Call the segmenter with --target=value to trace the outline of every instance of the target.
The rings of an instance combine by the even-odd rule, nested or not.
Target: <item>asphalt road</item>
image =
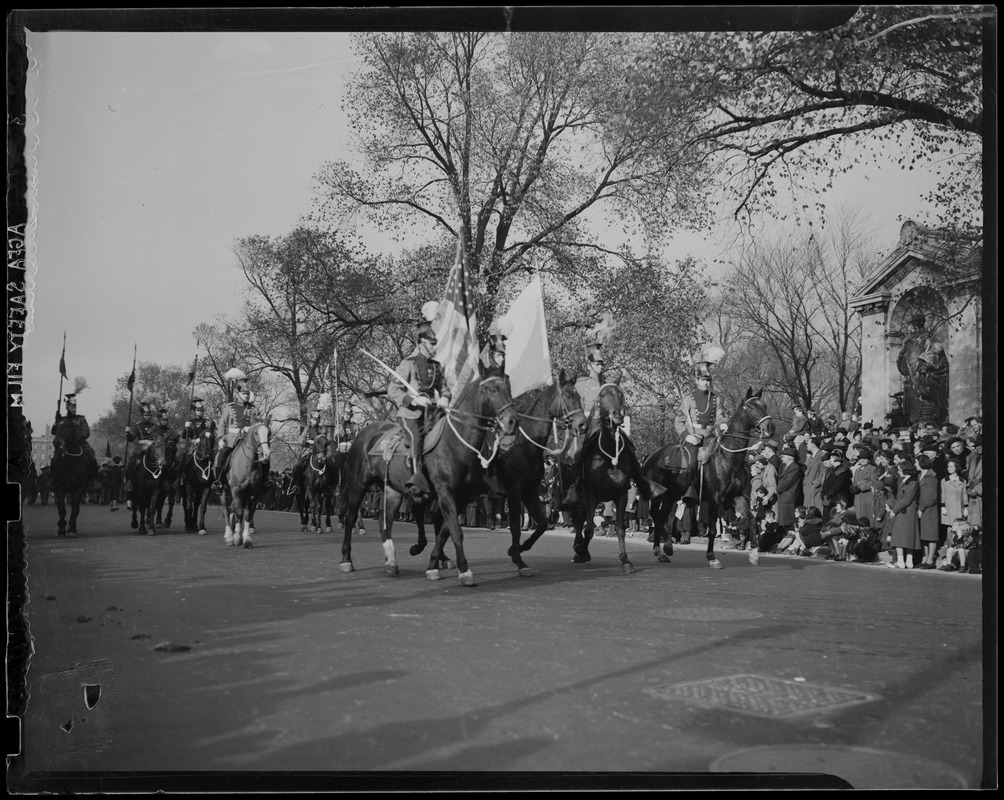
[[[614,539],[594,539],[590,565],[573,565],[569,532],[548,532],[524,558],[536,574],[521,578],[507,556],[509,533],[473,529],[464,538],[477,587],[461,587],[455,569],[436,582],[425,579],[426,555],[411,557],[414,525],[395,524],[400,576],[388,577],[374,519],[353,543],[356,572],[339,571],[341,534],[302,533],[294,514],[259,512],[254,549],[225,547],[219,513],[211,508],[207,537],[173,529],[142,537],[129,530],[127,512],[85,505],[77,538],[56,538],[53,506],[23,508],[29,597],[25,610],[32,640],[21,754],[8,763],[9,792],[150,789],[426,789],[807,787],[900,788],[975,788],[995,783],[996,764],[985,763],[982,577],[769,556],[753,567],[742,552],[722,551],[723,570],[708,568],[701,543],[678,547],[671,564],[658,564],[641,535],[627,542],[637,573],[622,573]]]

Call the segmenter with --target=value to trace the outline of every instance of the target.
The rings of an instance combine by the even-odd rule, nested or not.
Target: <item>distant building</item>
[[[981,414],[982,368],[981,246],[945,232],[928,229],[908,220],[902,227],[898,247],[871,271],[849,302],[862,319],[861,420],[878,425],[905,427],[920,422],[963,424],[967,416]]]
[[[32,457],[37,469],[40,469],[50,463],[53,455],[53,438],[51,434],[32,435]]]

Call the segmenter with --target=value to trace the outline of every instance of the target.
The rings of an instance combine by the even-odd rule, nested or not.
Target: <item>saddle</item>
[[[657,463],[658,468],[672,472],[686,472],[698,466],[703,466],[709,461],[717,440],[712,440],[711,443],[699,446],[697,456],[697,463],[694,464],[688,448],[683,444],[669,445],[662,454]]]
[[[410,458],[411,443],[410,438],[403,427],[395,426],[377,438],[371,446],[368,455],[379,456],[386,462],[390,462],[398,452],[406,458]]]

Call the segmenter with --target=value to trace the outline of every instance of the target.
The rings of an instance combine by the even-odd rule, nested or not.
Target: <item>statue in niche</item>
[[[922,423],[942,424],[948,420],[948,389],[949,369],[948,360],[943,346],[933,331],[926,329],[926,319],[923,314],[915,313],[908,320],[908,332],[897,361],[898,368],[903,377],[903,413],[911,423]]]

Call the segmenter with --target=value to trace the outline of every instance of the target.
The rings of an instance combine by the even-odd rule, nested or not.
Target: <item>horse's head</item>
[[[320,456],[324,456],[328,447],[329,441],[328,437],[324,434],[320,434],[314,437],[312,451],[314,455]]]
[[[58,449],[63,449],[68,450],[75,449],[78,443],[78,431],[75,425],[69,421],[64,419],[57,423],[53,430],[53,446]]]
[[[567,377],[566,372],[562,369],[559,374],[558,385],[558,390],[549,408],[549,414],[552,419],[559,419],[563,421],[565,426],[570,429],[575,436],[580,436],[585,434],[587,426],[586,418],[580,397],[575,387],[575,383]]]
[[[624,395],[618,383],[614,382],[607,382],[601,386],[597,400],[601,420],[604,424],[618,426],[622,424],[627,413],[626,402]]]
[[[486,368],[479,362],[480,379],[478,389],[481,416],[494,421],[494,425],[500,434],[509,435],[515,432],[517,425],[517,419],[508,385],[502,372],[496,368]]]
[[[211,430],[206,430],[197,438],[194,451],[197,456],[201,459],[211,455],[215,452],[215,437]]]
[[[145,448],[143,452],[143,460],[145,465],[150,469],[155,471],[165,466],[168,462],[167,443],[163,437],[159,437],[149,442],[141,442],[141,445],[145,444]]]
[[[757,427],[761,439],[769,438],[776,431],[772,419],[767,410],[766,403],[762,398],[762,388],[756,393],[749,387],[742,403],[733,418],[733,426],[737,423],[739,428],[744,432],[751,431]]]

